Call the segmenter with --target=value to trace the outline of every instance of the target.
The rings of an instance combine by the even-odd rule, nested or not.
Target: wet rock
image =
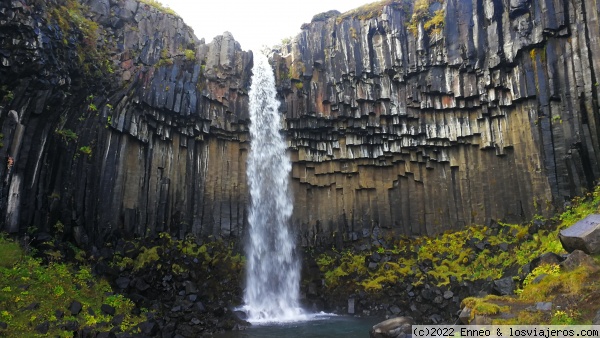
[[[347,309],[348,314],[354,314],[355,312],[355,299],[353,298],[349,298],[348,301],[348,311]]]
[[[568,228],[564,229],[559,232],[559,238],[565,250],[572,253],[575,250],[580,250],[588,254],[593,254],[600,253],[600,214],[592,214],[574,224]]]
[[[396,317],[398,318],[393,318],[374,325],[370,333],[370,338],[389,338],[404,337],[411,333],[412,325],[414,325],[414,320],[410,317]]]

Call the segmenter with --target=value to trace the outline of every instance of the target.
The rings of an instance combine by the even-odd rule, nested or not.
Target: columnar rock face
[[[161,9],[133,0],[118,1],[90,0],[81,4],[75,0],[53,1],[18,0],[0,3],[0,76],[4,98],[0,107],[2,134],[0,157],[4,162],[0,170],[4,182],[1,195],[3,232],[25,232],[28,227],[72,235],[82,244],[101,241],[111,236],[142,236],[164,231],[182,235],[192,233],[198,236],[240,236],[246,220],[245,213],[247,202],[245,173],[248,108],[247,90],[249,86],[253,55],[243,51],[228,32],[209,43],[198,40],[181,19]],[[69,26],[75,21],[80,27]]]
[[[412,2],[389,2],[342,14],[334,11],[315,17],[289,45],[272,56],[293,166],[294,222],[304,245],[323,245],[385,234],[429,234],[491,220],[522,221],[536,214],[547,215],[600,178],[598,114],[600,43],[599,9],[592,0],[428,1],[430,14],[412,18]],[[0,178],[0,230],[15,233],[34,229],[72,236],[82,244],[102,241],[113,236],[141,236],[166,231],[174,234],[240,238],[245,227],[248,201],[246,179],[248,96],[253,54],[243,51],[228,32],[208,43],[197,39],[181,19],[160,8],[133,0],[15,0],[0,2]]]
[[[274,56],[292,156],[296,208],[293,216],[306,244],[318,244],[333,238],[354,239],[369,235],[373,229],[405,234],[435,233],[473,223],[484,224],[493,219],[513,221],[525,220],[535,214],[548,215],[574,195],[591,186],[599,176],[598,83],[600,64],[598,9],[594,2],[585,0],[559,1],[468,1],[448,0],[442,3],[430,2],[429,10],[445,10],[445,20],[442,28],[425,30],[432,22],[413,20],[398,3],[386,5],[375,16],[367,7],[332,18],[312,20],[289,45]]]

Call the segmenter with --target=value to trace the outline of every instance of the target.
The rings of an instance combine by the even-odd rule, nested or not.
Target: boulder
[[[536,302],[535,310],[540,311],[547,311],[545,312],[552,311],[553,302],[538,302],[537,304]]]
[[[102,304],[101,307],[101,311],[105,314],[112,316],[115,314],[116,310],[114,307],[108,304]]]
[[[471,319],[471,309],[467,307],[464,307],[461,311],[459,315],[459,319],[464,325],[468,325],[470,323]]]
[[[513,294],[516,287],[513,278],[509,276],[510,277],[505,277],[494,281],[493,284],[493,291],[499,295],[511,295]]]
[[[75,300],[73,301],[72,301],[68,308],[71,314],[71,315],[75,316],[79,314],[80,313],[82,309],[82,305],[79,301]]]
[[[597,311],[599,312],[597,312],[595,317],[592,323],[594,325],[600,325],[600,310]]]
[[[532,270],[542,265],[555,265],[560,263],[563,259],[562,257],[556,254],[551,252],[547,252],[538,257],[533,259],[530,264],[530,269]]]
[[[575,250],[580,250],[588,254],[593,254],[600,253],[600,214],[592,214],[581,220],[570,227],[560,231],[559,238],[565,250],[572,253]]]
[[[580,250],[576,250],[569,254],[568,256],[560,265],[563,269],[567,271],[571,271],[576,269],[581,266],[585,266],[591,271],[599,271],[600,267],[594,260],[592,257]]]
[[[373,326],[372,330],[370,332],[370,338],[389,338],[404,337],[410,335],[412,327],[414,323],[413,319],[410,317],[396,317],[384,321]]]

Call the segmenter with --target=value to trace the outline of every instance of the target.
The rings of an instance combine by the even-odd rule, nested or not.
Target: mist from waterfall
[[[286,153],[286,143],[280,132],[281,125],[273,71],[266,57],[259,53],[255,53],[252,82],[249,93],[250,117],[250,131],[251,145],[248,157],[247,174],[251,199],[249,215],[249,237],[246,249],[246,285],[244,295],[245,309],[249,322],[280,322],[302,320],[303,312],[299,306],[300,262],[296,252],[294,237],[289,227],[289,220],[293,210],[293,206],[289,191],[289,177],[291,169],[290,159]]]

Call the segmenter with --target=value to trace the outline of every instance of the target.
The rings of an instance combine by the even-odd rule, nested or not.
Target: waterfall
[[[249,226],[249,237],[246,249],[246,283],[244,299],[249,322],[275,322],[299,320],[303,315],[298,303],[300,272],[300,263],[296,253],[294,237],[289,228],[289,221],[293,208],[288,186],[291,164],[286,152],[286,142],[280,133],[281,123],[278,111],[279,103],[276,98],[274,75],[266,57],[259,53],[255,53],[252,82],[249,93],[250,101],[250,128],[251,147],[248,157],[247,175],[251,199],[251,204],[248,218]]]

